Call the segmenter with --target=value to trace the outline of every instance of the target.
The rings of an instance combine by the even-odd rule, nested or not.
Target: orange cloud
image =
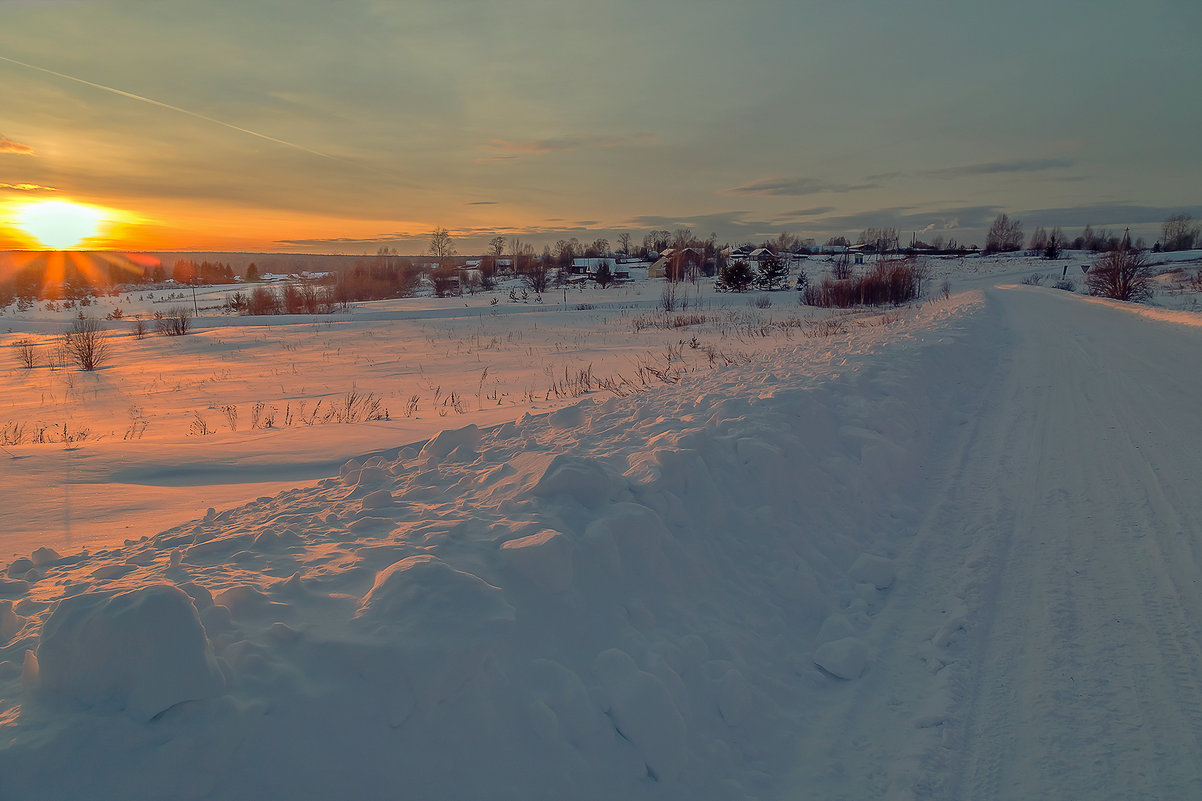
[[[25,183],[19,183],[15,184],[7,183],[0,183],[0,190],[25,191],[50,191],[48,192],[58,191],[56,188],[37,184]]]
[[[0,135],[0,153],[7,153],[25,155],[34,155],[34,149],[30,146],[14,141]]]

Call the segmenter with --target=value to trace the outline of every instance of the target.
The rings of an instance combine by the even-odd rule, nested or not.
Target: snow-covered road
[[[781,787],[785,798],[827,787],[830,798],[906,797],[951,799],[1202,798],[1202,628],[1202,564],[1201,419],[1202,328],[1147,320],[1110,306],[1024,286],[991,289],[972,345],[982,358],[997,354],[987,382],[965,389],[959,404],[972,411],[959,426],[950,460],[930,473],[925,518],[898,566],[898,579],[872,628],[877,654],[871,673],[834,696],[798,747],[798,772]]]

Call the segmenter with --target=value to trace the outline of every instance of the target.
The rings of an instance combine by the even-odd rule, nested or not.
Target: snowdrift
[[[730,799],[769,796],[814,701],[873,670],[869,631],[894,582],[892,556],[913,530],[923,466],[942,446],[934,430],[964,416],[965,388],[990,367],[960,339],[980,333],[974,294],[928,305],[904,320],[803,343],[755,363],[696,374],[664,390],[578,405],[484,430],[471,426],[343,466],[339,475],[108,550],[70,555],[41,551],[8,566],[0,585],[0,797],[7,799],[295,798]]]

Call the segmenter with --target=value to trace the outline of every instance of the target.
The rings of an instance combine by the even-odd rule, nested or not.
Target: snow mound
[[[89,593],[60,600],[45,623],[37,653],[41,691],[50,698],[78,703],[99,712],[124,711],[146,721],[180,703],[212,697],[222,692],[225,682],[190,597],[175,586],[157,585],[119,594]]]
[[[417,555],[400,560],[381,571],[356,612],[355,620],[393,631],[401,641],[422,644],[473,642],[499,634],[514,618],[514,609],[506,600],[502,590],[469,573],[456,570],[433,555]]]
[[[869,655],[868,647],[863,641],[853,637],[847,637],[822,644],[814,653],[814,662],[824,670],[841,679],[852,680],[860,677],[868,665]]]

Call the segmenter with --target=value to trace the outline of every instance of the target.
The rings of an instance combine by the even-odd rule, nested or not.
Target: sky
[[[491,236],[519,237],[538,246],[573,236],[585,241],[680,227],[733,244],[789,233],[818,239],[895,226],[901,235],[982,243],[988,223],[1002,211],[1023,222],[1025,230],[1060,225],[1071,238],[1087,223],[1155,239],[1169,213],[1202,214],[1202,5],[1195,0],[956,2],[944,0],[746,0],[740,4],[707,0],[406,0],[6,0],[0,8],[0,249],[38,246],[17,222],[21,205],[50,198],[98,207],[104,221],[81,246],[104,249],[372,253],[383,245],[416,255],[437,226],[449,229],[461,254],[481,252]]]

